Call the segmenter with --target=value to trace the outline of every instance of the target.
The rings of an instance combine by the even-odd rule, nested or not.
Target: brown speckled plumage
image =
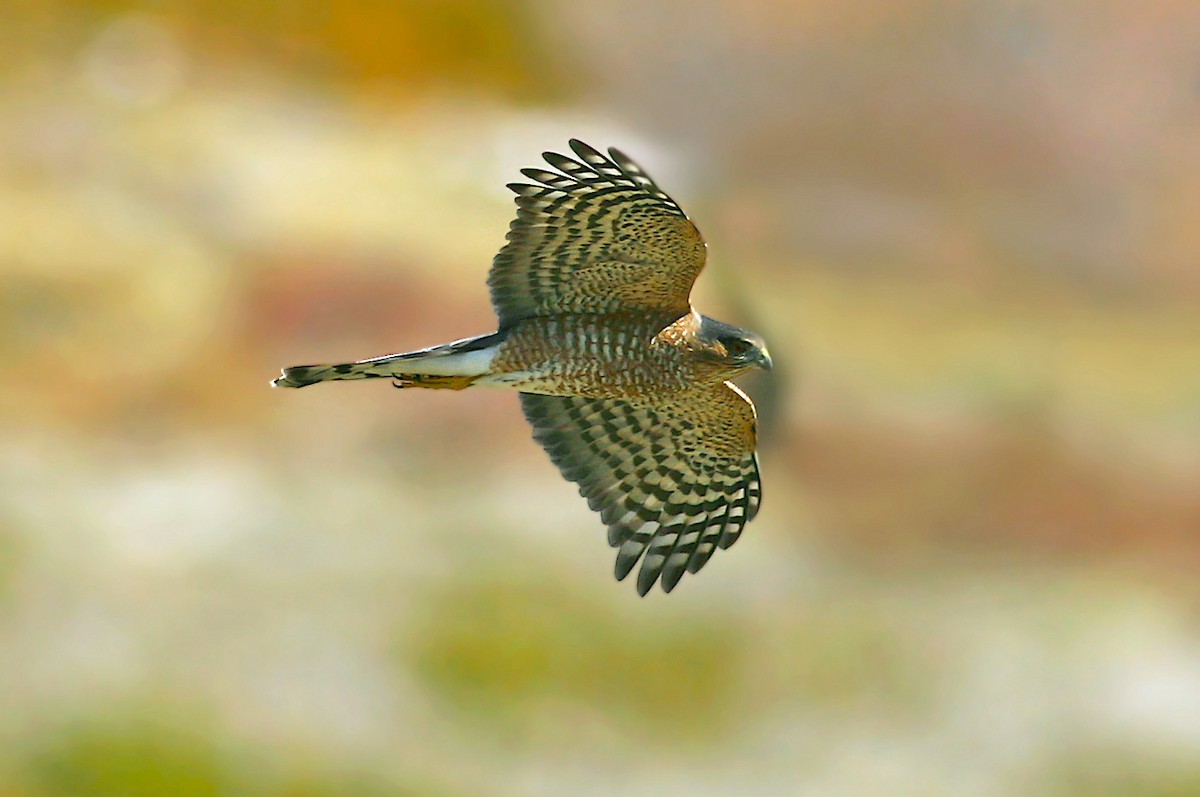
[[[523,169],[532,183],[511,184],[519,210],[487,281],[500,324],[496,333],[424,350],[340,365],[291,367],[273,384],[294,387],[330,380],[389,377],[400,387],[464,388],[474,384],[517,389],[535,438],[608,526],[610,544],[618,549],[615,574],[621,580],[641,562],[636,586],[643,595],[658,581],[668,593],[686,572],[696,573],[718,548],[730,547],[757,512],[761,498],[753,404],[729,379],[750,367],[771,367],[764,343],[754,334],[700,315],[690,307],[690,291],[706,260],[703,237],[677,204],[625,155],[612,148],[606,156],[577,140],[570,143],[578,160],[547,152],[544,159],[557,171]]]

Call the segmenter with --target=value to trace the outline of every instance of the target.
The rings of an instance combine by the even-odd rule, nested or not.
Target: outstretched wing
[[[537,184],[515,183],[508,185],[516,194],[518,212],[507,236],[508,242],[495,257],[488,282],[501,328],[528,317],[574,313],[610,313],[628,309],[661,310],[671,319],[688,312],[691,287],[706,261],[703,237],[679,206],[630,159],[614,148],[608,157],[574,138],[569,144],[579,160],[548,152],[543,157],[556,171],[527,168],[521,172]]]
[[[536,437],[565,477],[579,485],[580,491],[609,527],[609,544],[618,549],[615,572],[620,581],[642,560],[636,588],[644,596],[660,578],[664,591],[671,591],[685,572],[698,572],[718,547],[727,548],[737,540],[745,524],[757,514],[762,494],[755,445],[755,410],[748,398],[731,383],[684,392],[665,405],[624,400],[521,394],[523,408]]]

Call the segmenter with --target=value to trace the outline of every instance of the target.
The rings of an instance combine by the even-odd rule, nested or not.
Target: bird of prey
[[[621,581],[641,562],[636,589],[643,596],[658,582],[669,593],[686,572],[697,573],[717,549],[730,547],[759,509],[761,495],[754,405],[730,379],[751,368],[769,369],[772,363],[762,338],[752,332],[701,315],[690,306],[690,289],[705,264],[706,243],[688,216],[638,165],[614,147],[605,155],[578,140],[569,141],[575,158],[548,151],[543,158],[554,169],[523,168],[529,182],[508,185],[516,195],[517,215],[491,269],[488,282],[499,331],[425,349],[348,363],[288,367],[272,385],[297,388],[324,381],[390,377],[398,388],[502,387],[517,390],[535,438],[607,525],[609,544],[618,549],[614,575]]]

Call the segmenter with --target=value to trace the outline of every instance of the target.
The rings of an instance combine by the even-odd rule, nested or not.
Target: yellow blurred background
[[[1200,795],[1200,14],[1196,3],[919,1],[874,3],[683,0],[602,2],[130,3],[8,0],[0,39],[0,797],[200,795]],[[286,392],[266,388],[281,366],[416,348],[495,329],[484,280],[514,210],[504,184],[571,137],[624,149],[691,213],[711,244],[696,300],[706,313],[762,331],[779,366],[771,378],[747,382],[762,411],[765,508],[741,542],[667,597],[614,583],[602,524],[532,441],[513,395],[392,390],[383,382]]]

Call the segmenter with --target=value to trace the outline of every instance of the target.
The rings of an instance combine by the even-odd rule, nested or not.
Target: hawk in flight
[[[717,549],[731,547],[760,506],[761,487],[756,452],[756,412],[749,398],[729,380],[748,369],[772,366],[764,341],[754,333],[698,314],[689,303],[690,289],[705,264],[706,243],[682,209],[634,162],[614,148],[605,155],[576,139],[569,142],[576,158],[545,152],[550,169],[522,169],[530,183],[510,183],[518,209],[504,246],[494,259],[488,281],[499,331],[421,350],[341,364],[287,367],[273,385],[298,388],[324,381],[390,377],[397,387],[462,389],[474,385],[515,389],[537,439],[566,479],[573,481],[607,526],[609,543],[617,549],[615,575],[622,580],[639,564],[637,590],[643,596],[658,582],[669,593],[685,572],[697,573]]]

